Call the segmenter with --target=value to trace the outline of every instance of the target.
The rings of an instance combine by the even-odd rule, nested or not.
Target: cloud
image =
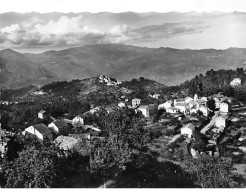
[[[51,20],[45,23],[44,21],[38,18],[32,18],[23,22],[19,24],[14,24],[0,29],[0,41],[3,39],[5,43],[15,46],[37,46],[41,45],[52,46],[74,46],[86,44],[107,43],[120,43],[129,39],[127,33],[128,29],[127,25],[117,25],[113,27],[107,31],[102,31],[84,24],[82,15],[70,18],[65,16],[60,17],[57,21]]]
[[[201,33],[206,29],[210,27],[211,26],[198,22],[185,22],[183,23],[167,23],[160,25],[154,25],[146,26],[136,29],[133,30],[132,35],[132,40],[136,41],[137,42],[149,42],[156,41],[160,40],[164,38],[169,38],[186,34],[194,34]]]
[[[20,26],[17,24],[13,24],[13,25],[5,27],[1,29],[0,30],[1,33],[9,33],[20,30]]]

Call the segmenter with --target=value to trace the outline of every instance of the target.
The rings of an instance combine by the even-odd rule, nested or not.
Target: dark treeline
[[[194,96],[192,95],[197,94],[200,96],[209,96],[221,92],[225,95],[231,97],[235,97],[236,100],[241,101],[245,101],[246,99],[246,74],[244,69],[242,68],[238,68],[235,70],[222,70],[214,71],[212,68],[211,70],[206,72],[205,75],[201,74],[196,76],[192,79],[181,84],[181,85],[173,87],[169,87],[169,89],[166,89],[172,92],[177,92],[184,91],[189,95]],[[234,87],[230,85],[230,82],[235,78],[240,78],[242,82],[241,81],[241,85],[235,86]]]

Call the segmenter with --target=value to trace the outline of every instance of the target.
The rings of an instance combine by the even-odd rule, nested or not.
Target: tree
[[[233,164],[231,160],[232,159],[227,158],[211,157],[213,156],[203,154],[197,159],[189,158],[186,162],[188,166],[187,171],[192,174],[193,180],[197,182],[201,187],[206,188],[222,188],[237,187],[238,184],[233,179],[234,175],[231,171],[233,170]]]
[[[53,146],[45,146],[38,150],[34,147],[22,151],[17,159],[9,162],[5,160],[2,167],[4,175],[5,181],[5,188],[45,188],[54,187],[61,178],[62,174],[62,168],[60,160],[57,155],[58,149]]]
[[[215,100],[213,99],[209,99],[206,104],[207,106],[210,110],[214,111],[216,107],[215,104]]]
[[[159,121],[159,120],[161,116],[165,111],[165,110],[166,109],[162,108],[158,110],[157,111],[153,118],[153,122],[155,122]]]
[[[117,176],[123,171],[126,170],[126,164],[131,162],[131,160],[132,150],[130,149],[128,144],[123,142],[124,141],[117,141],[116,135],[106,140],[100,140],[94,144],[90,156],[90,169],[92,173],[97,174],[104,177],[103,178],[104,180],[112,177]]]

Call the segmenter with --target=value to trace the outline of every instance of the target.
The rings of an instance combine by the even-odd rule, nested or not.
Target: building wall
[[[203,107],[201,107],[198,109],[202,112],[204,116],[208,116],[208,109]]]
[[[229,111],[229,107],[228,104],[224,103],[221,103],[220,106],[220,112],[228,112]]]
[[[52,129],[56,132],[59,133],[59,130],[56,125],[52,122],[53,123],[51,123],[47,126]]]
[[[226,120],[221,118],[217,118],[216,122],[215,123],[216,128],[217,127],[222,127],[220,126],[226,127]]]
[[[143,109],[139,108],[138,110],[140,110],[145,117],[148,118],[149,116],[149,109],[147,108],[148,109]]]
[[[180,112],[185,113],[186,107],[184,106],[175,106],[175,108],[177,108]]]
[[[43,119],[44,119],[44,114],[42,113],[38,113],[38,118]]]
[[[31,134],[36,135],[39,139],[43,140],[43,136],[39,131],[35,130],[33,126],[29,126],[31,127],[26,128],[24,132],[24,136],[26,131],[27,132]]]
[[[181,134],[187,134],[190,139],[193,132],[191,131],[193,130],[187,127],[183,127],[182,129],[181,127]]]

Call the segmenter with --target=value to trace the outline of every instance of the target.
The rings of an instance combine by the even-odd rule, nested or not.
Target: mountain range
[[[196,75],[212,69],[216,70],[221,69],[233,69],[246,66],[246,49],[236,48],[230,48],[225,50],[205,49],[199,50],[164,48],[152,48],[140,47],[118,44],[96,44],[94,45],[88,45],[57,51],[48,51],[39,54],[21,53],[8,49],[0,50],[0,82],[1,88],[17,88],[27,86],[32,84],[36,85],[48,83],[54,81],[64,80],[81,79],[103,74],[122,80],[129,80],[133,78],[143,77],[148,78],[167,85],[175,85],[190,79]]]
[[[91,13],[87,12],[77,13],[41,13],[33,12],[20,14],[22,13],[9,12],[0,14],[0,48],[4,49],[10,48],[23,53],[39,53],[53,49],[58,50],[67,49],[71,47],[79,47],[90,44],[123,44],[144,47],[156,48],[163,47],[168,47],[180,49],[207,49],[211,48],[218,49],[226,49],[231,47],[246,48],[246,35],[245,31],[246,27],[246,14],[241,12],[233,12],[229,13],[217,12],[191,12],[181,13],[177,12],[159,13],[155,12],[139,13],[132,12],[114,13],[109,12]]]

